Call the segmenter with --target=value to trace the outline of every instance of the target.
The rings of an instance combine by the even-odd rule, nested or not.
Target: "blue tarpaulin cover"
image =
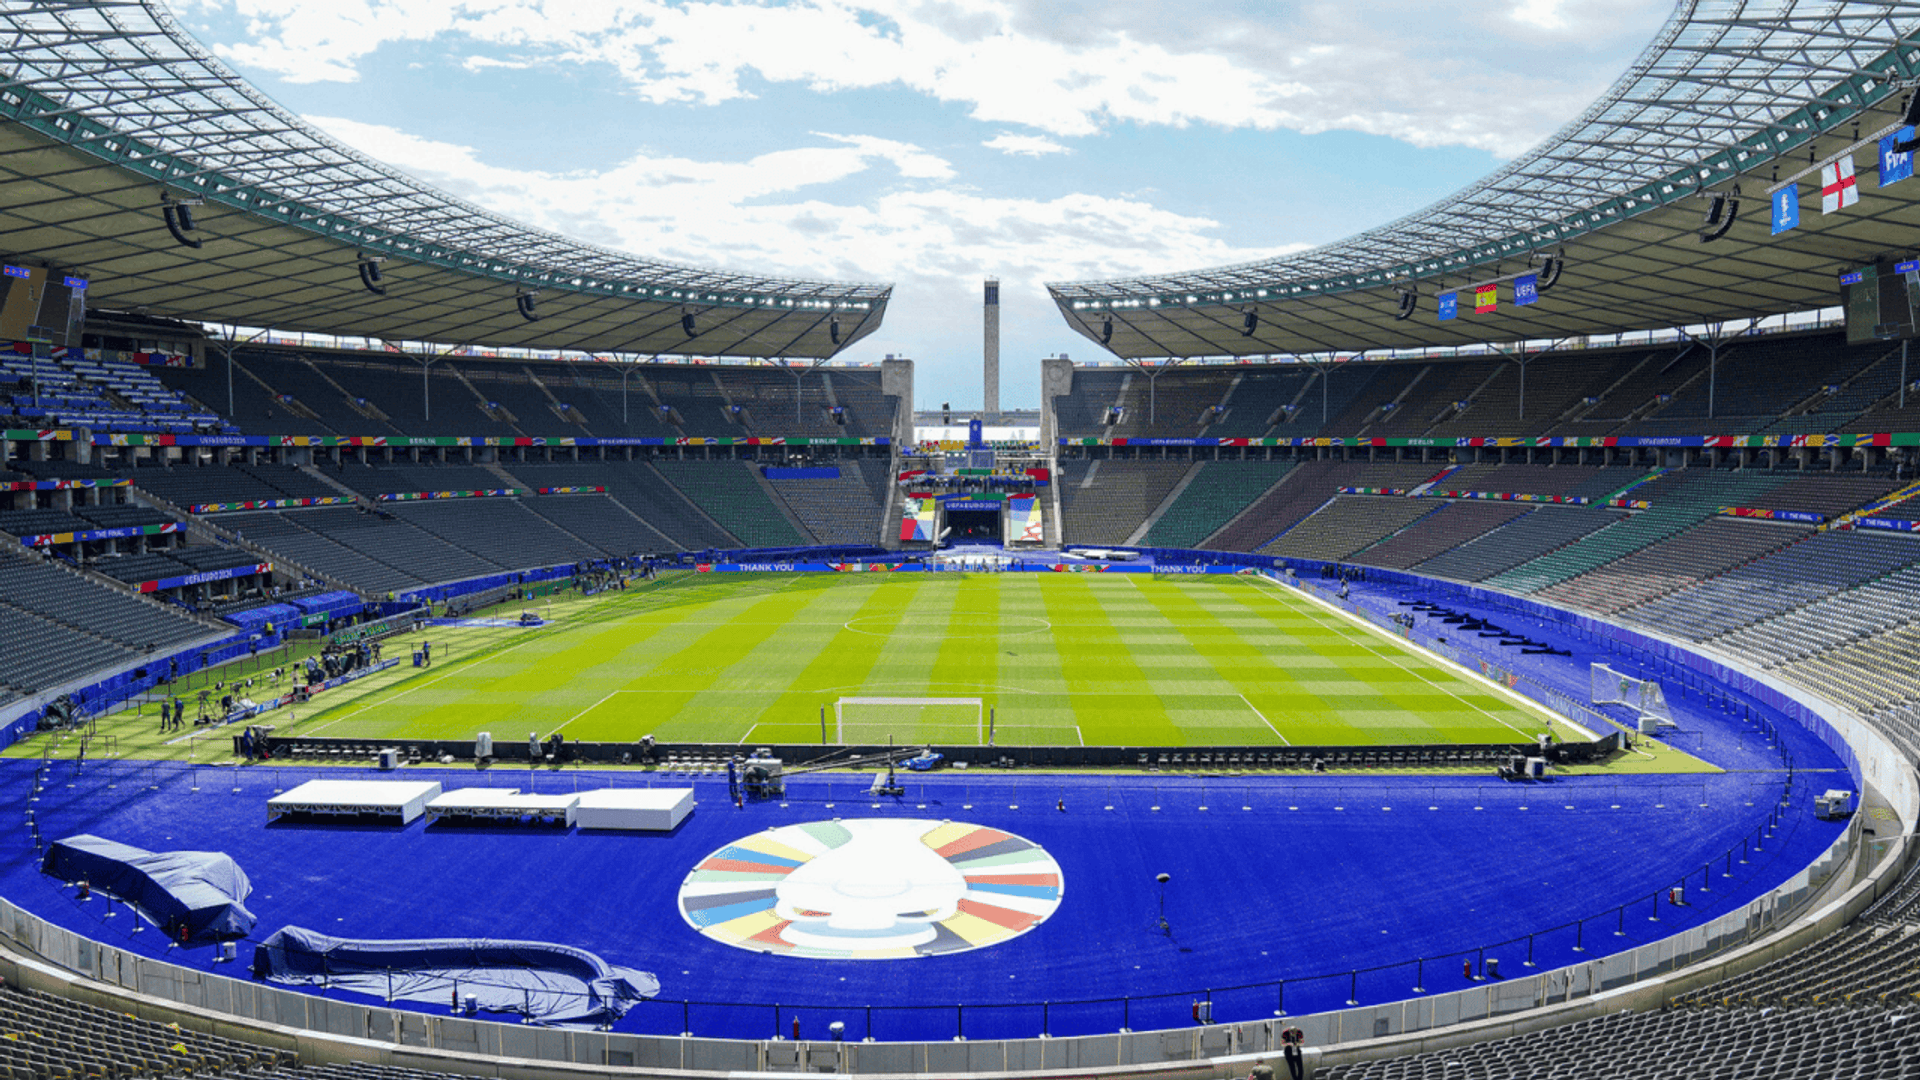
[[[554,943],[485,939],[353,940],[288,926],[254,947],[253,974],[258,978],[294,985],[323,985],[384,997],[448,1003],[473,994],[484,1011],[519,1013],[536,1022],[562,1024],[600,1024],[619,1019],[634,1003],[659,993],[659,981],[650,973],[609,965],[590,952]]]
[[[69,883],[85,879],[93,889],[102,891],[135,907],[143,916],[176,938],[184,924],[192,941],[245,938],[256,922],[243,903],[252,890],[247,876],[225,853],[193,851],[153,852],[83,833],[53,843],[42,861],[42,871]]]

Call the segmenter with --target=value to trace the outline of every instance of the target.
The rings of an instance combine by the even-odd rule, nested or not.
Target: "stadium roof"
[[[1126,359],[1302,354],[1558,339],[1587,334],[1717,323],[1835,305],[1838,271],[1913,251],[1920,243],[1920,179],[1882,191],[1875,181],[1879,138],[1900,120],[1903,86],[1920,68],[1920,1],[1896,0],[1684,0],[1653,43],[1601,100],[1534,150],[1454,196],[1387,225],[1321,248],[1258,263],[1135,279],[1049,285],[1055,303],[1074,329]],[[1476,317],[1469,287],[1529,271],[1550,254],[1564,254],[1564,274],[1532,307],[1511,306],[1511,284],[1501,287],[1499,312]],[[1840,156],[1857,161],[1861,202],[1835,214],[1820,213],[1818,166]],[[1769,195],[1793,181],[1808,195],[1798,229],[1772,235]],[[1738,215],[1724,236],[1704,243],[1701,236],[1712,193],[1737,193]],[[1460,289],[1461,315],[1447,322],[1437,318],[1436,295]],[[1418,292],[1416,312],[1398,320],[1402,290]]]
[[[879,328],[891,286],[795,280],[688,267],[628,255],[531,228],[457,199],[331,140],[268,99],[189,38],[157,0],[0,0],[0,116],[17,122],[0,124],[0,254],[89,278],[91,305],[201,321],[399,340],[646,354],[827,358]],[[196,249],[175,239],[161,214],[164,200],[188,201]],[[361,257],[377,258],[383,297],[362,284]],[[532,293],[533,322],[518,310],[522,293]]]

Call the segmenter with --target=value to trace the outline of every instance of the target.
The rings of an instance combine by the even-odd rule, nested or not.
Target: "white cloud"
[[[1036,157],[1052,154],[1070,154],[1070,148],[1044,136],[1024,135],[1005,132],[981,144],[985,147],[1010,155]]]
[[[504,64],[607,67],[645,101],[711,104],[751,97],[761,81],[825,91],[896,88],[964,107],[977,122],[1016,125],[1057,137],[1085,136],[1122,124],[1320,131],[1346,129],[1395,137],[1420,146],[1465,145],[1507,156],[1521,151],[1585,106],[1622,69],[1621,52],[1643,43],[1668,7],[1665,0],[1532,0],[1514,7],[1460,8],[1417,0],[1312,0],[1247,10],[1231,0],[1170,5],[1144,0],[803,0],[782,4],[729,0],[354,0],[198,0],[201,10],[230,6],[245,19],[247,40],[215,44],[221,56],[295,82],[354,79],[359,62],[386,43],[460,37],[462,48]]]
[[[790,147],[736,163],[638,155],[602,171],[549,172],[498,167],[471,147],[433,140],[383,126],[330,117],[305,118],[343,142],[485,208],[582,240],[670,261],[826,279],[893,281],[896,289],[885,327],[857,347],[860,356],[896,352],[924,362],[920,385],[963,401],[978,352],[978,286],[986,275],[1001,278],[1010,361],[1023,342],[1071,343],[1041,288],[1042,283],[1236,262],[1287,253],[1297,248],[1247,248],[1230,245],[1218,220],[1166,211],[1138,198],[1075,194],[1042,199],[985,195],[960,183],[899,185],[863,203],[835,202],[809,190],[878,170],[919,170],[959,180],[948,163],[912,145],[866,136],[816,134],[819,144]],[[395,265],[388,274],[403,279],[406,268]]]

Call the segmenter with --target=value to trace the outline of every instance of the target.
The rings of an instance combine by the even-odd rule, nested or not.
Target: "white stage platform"
[[[678,788],[626,789],[605,789],[580,793],[575,821],[580,828],[657,831],[671,831],[691,813],[695,805],[693,787]]]
[[[343,816],[373,815],[398,817],[400,823],[407,824],[421,816],[427,803],[442,792],[439,782],[313,780],[268,800],[269,821],[290,813]]]
[[[581,797],[578,793],[547,795],[520,793],[518,789],[462,788],[440,794],[425,805],[427,819],[457,818],[517,821],[528,818],[559,822],[569,826],[575,823],[576,809]]]

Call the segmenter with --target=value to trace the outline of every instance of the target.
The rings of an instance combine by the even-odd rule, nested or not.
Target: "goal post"
[[[1617,671],[1603,663],[1596,662],[1591,665],[1591,700],[1596,704],[1619,704],[1635,709],[1644,718],[1651,718],[1665,725],[1673,726],[1674,722],[1661,684],[1653,680],[1642,680]]]
[[[986,711],[982,697],[841,697],[834,702],[834,742],[841,745],[886,745],[890,736],[897,745],[936,743],[983,745],[986,741]]]

